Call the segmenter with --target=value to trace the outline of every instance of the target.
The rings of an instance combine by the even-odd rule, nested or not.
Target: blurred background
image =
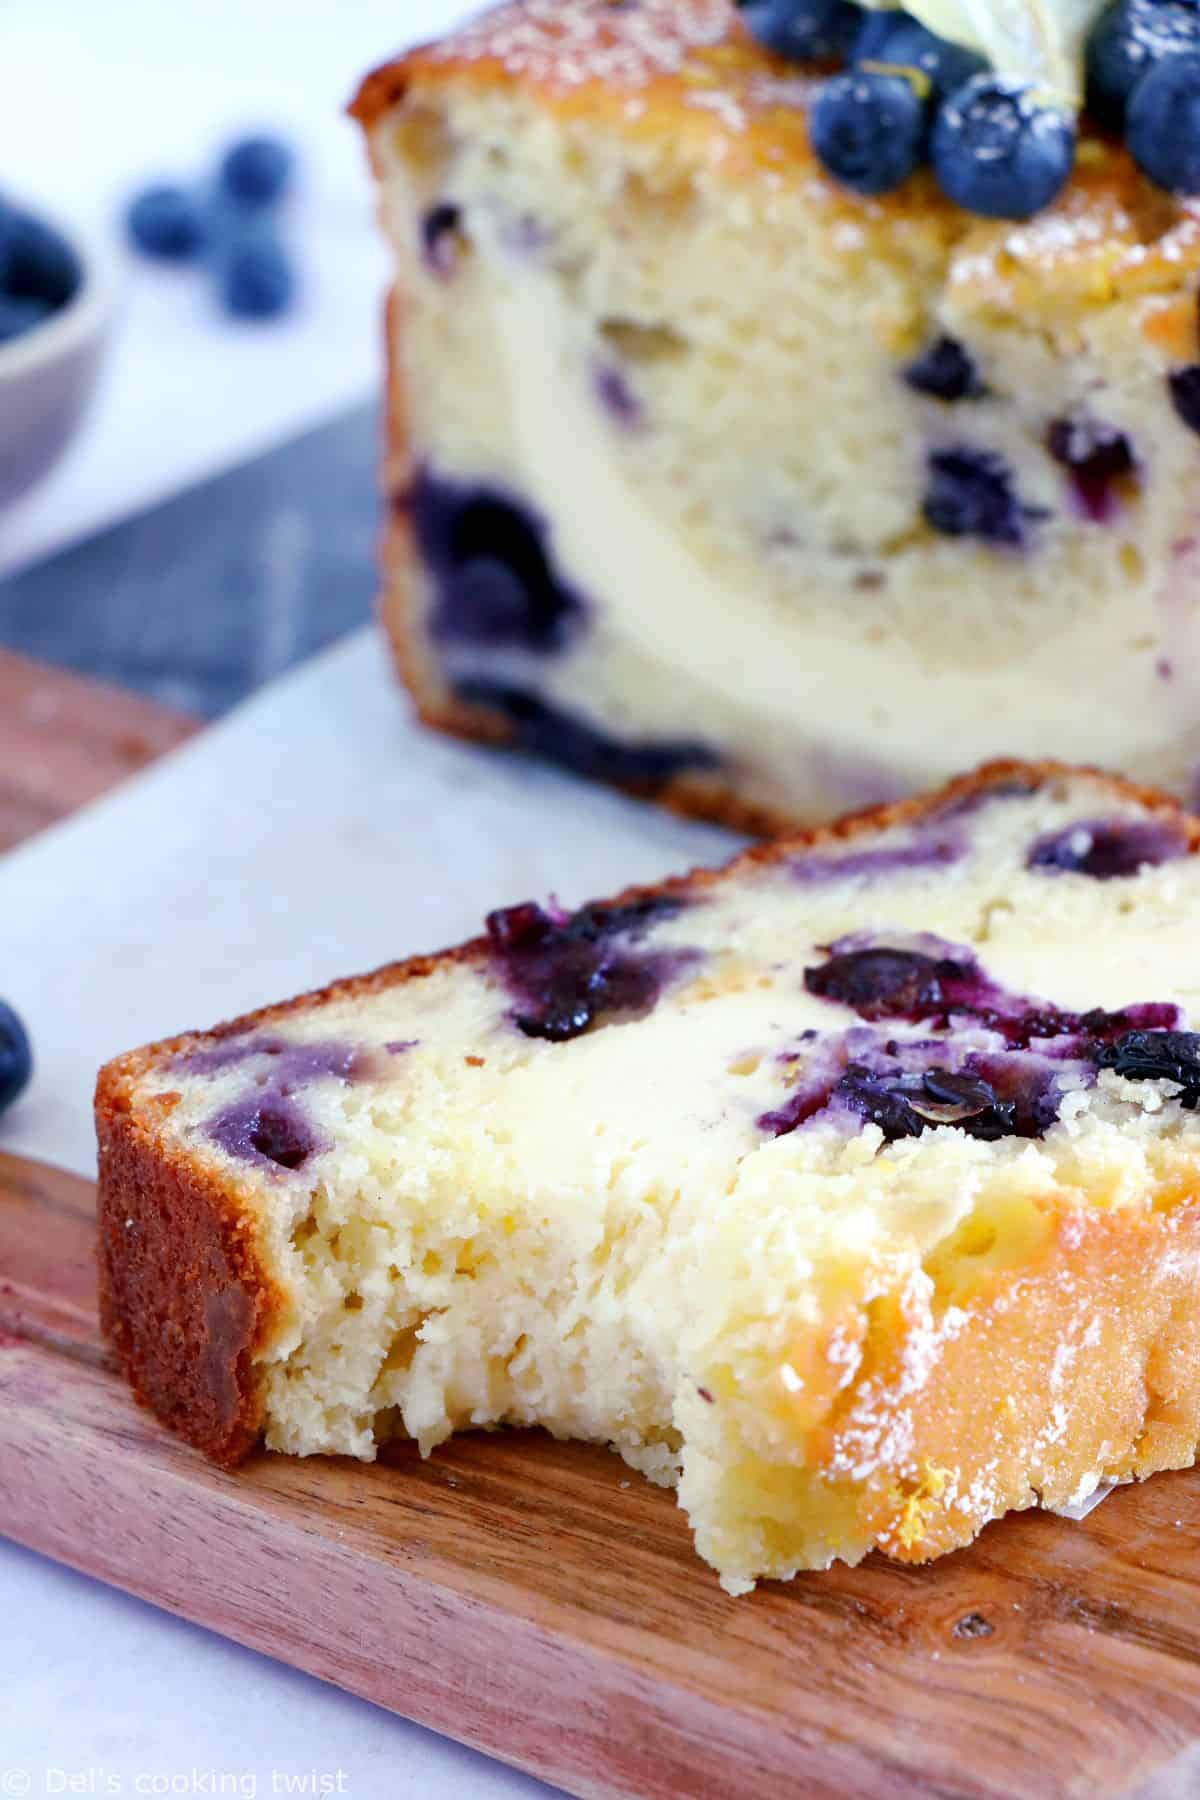
[[[0,498],[0,645],[133,688],[172,707],[209,718],[368,615],[373,585],[375,407],[379,376],[379,303],[387,265],[374,225],[362,145],[343,109],[362,73],[408,43],[441,30],[471,8],[458,0],[97,0],[1,0],[0,198],[56,225],[76,244],[101,288],[93,390],[55,465],[17,498]],[[266,132],[295,154],[295,177],[272,220],[295,285],[272,317],[230,317],[213,266],[148,260],[131,246],[125,220],[132,197],[152,183],[180,183],[201,195],[211,188],[222,150],[241,135]],[[44,407],[61,368],[5,384],[6,367],[27,362],[36,334],[0,346],[0,462],[6,423],[30,443],[29,407]]]

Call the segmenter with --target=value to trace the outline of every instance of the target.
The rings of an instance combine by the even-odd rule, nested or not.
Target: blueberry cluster
[[[795,1085],[782,1106],[759,1117],[760,1128],[774,1136],[788,1134],[820,1115],[846,1111],[876,1125],[890,1142],[949,1124],[984,1142],[1007,1136],[1039,1138],[1056,1119],[1067,1089],[1089,1084],[1096,1070],[1110,1069],[1130,1080],[1170,1080],[1179,1084],[1184,1108],[1200,1107],[1200,1035],[1181,1031],[1178,1009],[1171,1003],[1142,1003],[1111,1012],[1095,1008],[1078,1014],[1004,989],[990,978],[969,949],[929,938],[916,950],[852,937],[827,947],[825,962],[803,971],[807,992],[852,1009],[868,1026],[833,1035],[807,1034],[811,1076]],[[1028,866],[1112,878],[1175,853],[1175,846],[1135,836],[1156,826],[1126,821],[1097,821],[1035,845],[1035,853],[1061,847],[1063,861],[1032,854]],[[947,1037],[897,1040],[885,1032],[897,1020],[930,1026]],[[1002,1046],[985,1050],[975,1035],[954,1035],[965,1027],[981,1027],[1000,1036]],[[1081,841],[1089,836],[1101,854],[1095,863]]]
[[[16,338],[45,321],[70,301],[78,290],[83,273],[72,248],[50,227],[32,215],[0,198],[0,344]]]
[[[994,218],[1026,219],[1050,203],[1072,173],[1077,122],[1026,84],[991,68],[974,52],[937,36],[904,11],[869,11],[840,0],[751,0],[745,7],[747,24],[765,46],[794,60],[846,64],[825,82],[812,109],[810,128],[815,154],[831,175],[856,192],[872,196],[895,190],[925,161],[946,195],[968,211]],[[1123,132],[1133,158],[1150,180],[1176,194],[1200,194],[1200,0],[1111,0],[1091,34],[1087,57],[1088,108],[1099,124]]]
[[[221,157],[214,182],[190,187],[161,183],[145,188],[131,201],[125,218],[130,241],[139,252],[156,260],[180,264],[203,262],[212,272],[222,304],[233,317],[264,320],[287,310],[296,289],[292,263],[279,231],[279,205],[290,188],[295,162],[290,148],[275,137],[260,135],[237,140]]]

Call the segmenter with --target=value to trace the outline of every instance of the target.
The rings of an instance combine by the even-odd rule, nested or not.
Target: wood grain
[[[693,1553],[685,1521],[668,1495],[641,1482],[606,1452],[520,1433],[463,1437],[425,1461],[404,1446],[376,1465],[258,1455],[237,1475],[222,1474],[174,1442],[134,1405],[110,1367],[94,1318],[91,1184],[8,1157],[0,1157],[0,1516],[8,1536],[584,1795],[710,1798],[791,1794],[889,1796],[1192,1794],[1200,1726],[1200,1475],[1171,1475],[1114,1495],[1081,1526],[1034,1513],[993,1525],[975,1546],[922,1571],[872,1561],[729,1600]]]
[[[153,702],[0,649],[0,851],[7,849],[90,801],[191,736],[196,723]]]
[[[1032,1513],[990,1527],[976,1545],[921,1571],[874,1560],[729,1600],[698,1559],[675,1503],[603,1451],[524,1433],[459,1438],[427,1461],[401,1446],[376,1465],[257,1456],[237,1475],[222,1474],[170,1439],[127,1395],[100,1337],[96,1312],[92,1184],[0,1153],[0,1530],[14,1539],[581,1794],[652,1800],[772,1800],[785,1795],[886,1797],[1141,1796],[1141,1800],[1193,1800],[1200,1791],[1200,1472],[1162,1477],[1112,1496],[1081,1526]],[[0,654],[0,843],[63,814],[189,734],[191,724],[156,707]]]

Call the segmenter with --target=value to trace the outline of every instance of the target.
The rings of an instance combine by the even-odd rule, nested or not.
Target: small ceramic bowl
[[[0,510],[29,489],[52,467],[68,444],[91,396],[106,335],[113,286],[112,267],[101,251],[34,203],[28,207],[63,237],[77,255],[82,273],[77,291],[65,305],[23,335],[0,344]]]

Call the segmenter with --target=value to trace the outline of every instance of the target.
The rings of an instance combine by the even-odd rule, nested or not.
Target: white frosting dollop
[[[984,55],[999,74],[1028,81],[1056,101],[1074,109],[1082,102],[1085,40],[1107,0],[908,0],[907,9],[935,34],[971,48]],[[866,4],[885,11],[879,0],[865,0]]]

